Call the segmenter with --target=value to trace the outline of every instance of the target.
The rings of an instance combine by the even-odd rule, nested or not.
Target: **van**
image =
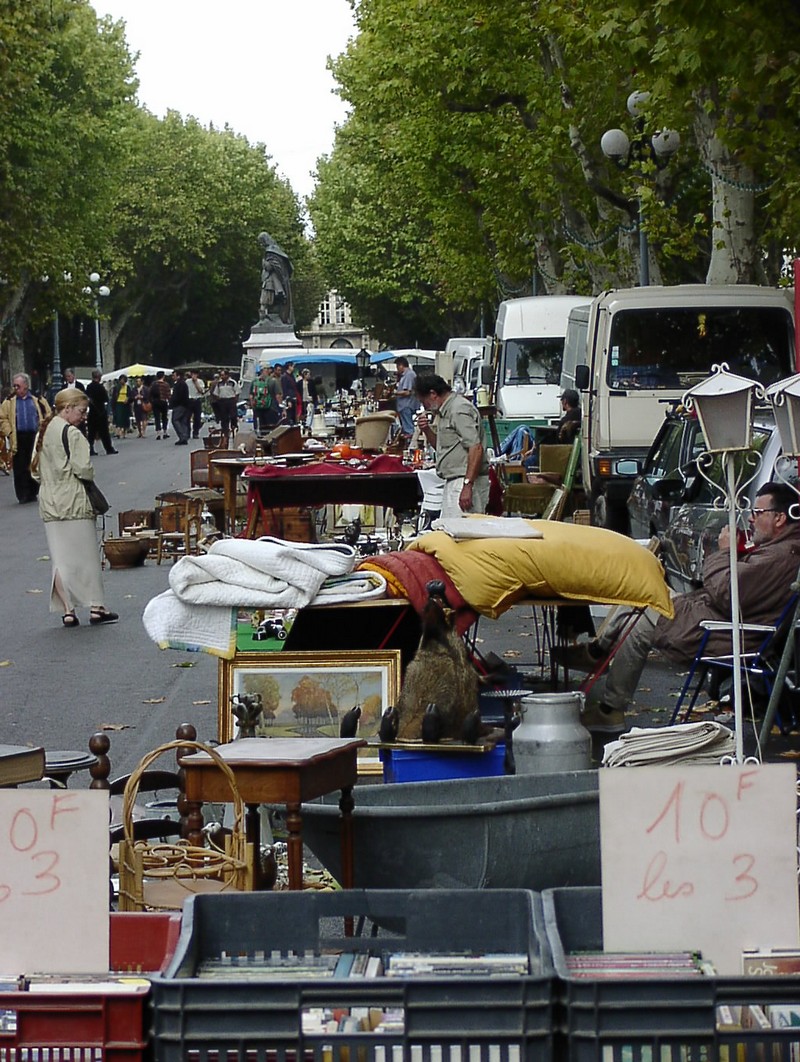
[[[568,316],[575,307],[587,306],[591,301],[588,297],[570,296],[535,296],[503,301],[499,306],[492,345],[492,356],[494,368],[493,398],[497,413],[497,427],[501,442],[518,427],[525,425],[534,429],[553,428],[562,415],[559,402],[561,391],[562,361]]]
[[[570,311],[560,385],[580,392],[583,417],[581,431],[583,481],[594,523],[626,533],[628,526],[627,502],[634,479],[641,470],[656,430],[668,408],[680,402],[686,391],[709,375],[714,364],[726,363],[734,374],[761,381],[764,386],[796,372],[791,290],[751,286],[678,285],[609,290],[596,297],[589,306]]]
[[[491,341],[485,337],[455,337],[448,340],[443,358],[441,375],[469,396],[473,396],[483,382],[481,369],[490,364]]]

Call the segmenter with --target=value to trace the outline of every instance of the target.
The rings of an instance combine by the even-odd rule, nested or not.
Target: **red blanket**
[[[433,555],[416,551],[386,552],[358,562],[357,569],[365,569],[378,572],[385,576],[392,596],[406,596],[420,615],[429,597],[426,585],[430,580],[441,580],[445,586],[445,597],[449,606],[454,610],[455,629],[460,636],[477,621],[478,615],[468,604],[438,561]]]

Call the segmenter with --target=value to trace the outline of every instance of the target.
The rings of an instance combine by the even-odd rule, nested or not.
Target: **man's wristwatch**
[[[463,481],[463,486],[472,486],[472,481],[468,478],[465,477]]]

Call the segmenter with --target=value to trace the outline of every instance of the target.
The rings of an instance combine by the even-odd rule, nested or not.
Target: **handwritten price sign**
[[[604,944],[606,951],[699,949],[721,973],[740,974],[743,949],[799,946],[797,869],[796,772],[793,765],[612,769],[600,771],[600,798]]]
[[[108,910],[109,884],[108,797],[102,792],[23,790],[0,790],[0,974],[13,976],[32,972],[73,973],[107,972],[108,968]]]

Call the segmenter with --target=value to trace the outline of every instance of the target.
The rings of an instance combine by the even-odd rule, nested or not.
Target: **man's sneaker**
[[[565,646],[555,646],[550,649],[551,657],[554,662],[568,670],[583,671],[589,673],[595,671],[605,655],[593,642],[583,642]]]
[[[624,712],[617,709],[603,710],[601,705],[595,704],[588,705],[581,714],[580,719],[581,724],[592,733],[611,734],[619,734],[626,730]]]

